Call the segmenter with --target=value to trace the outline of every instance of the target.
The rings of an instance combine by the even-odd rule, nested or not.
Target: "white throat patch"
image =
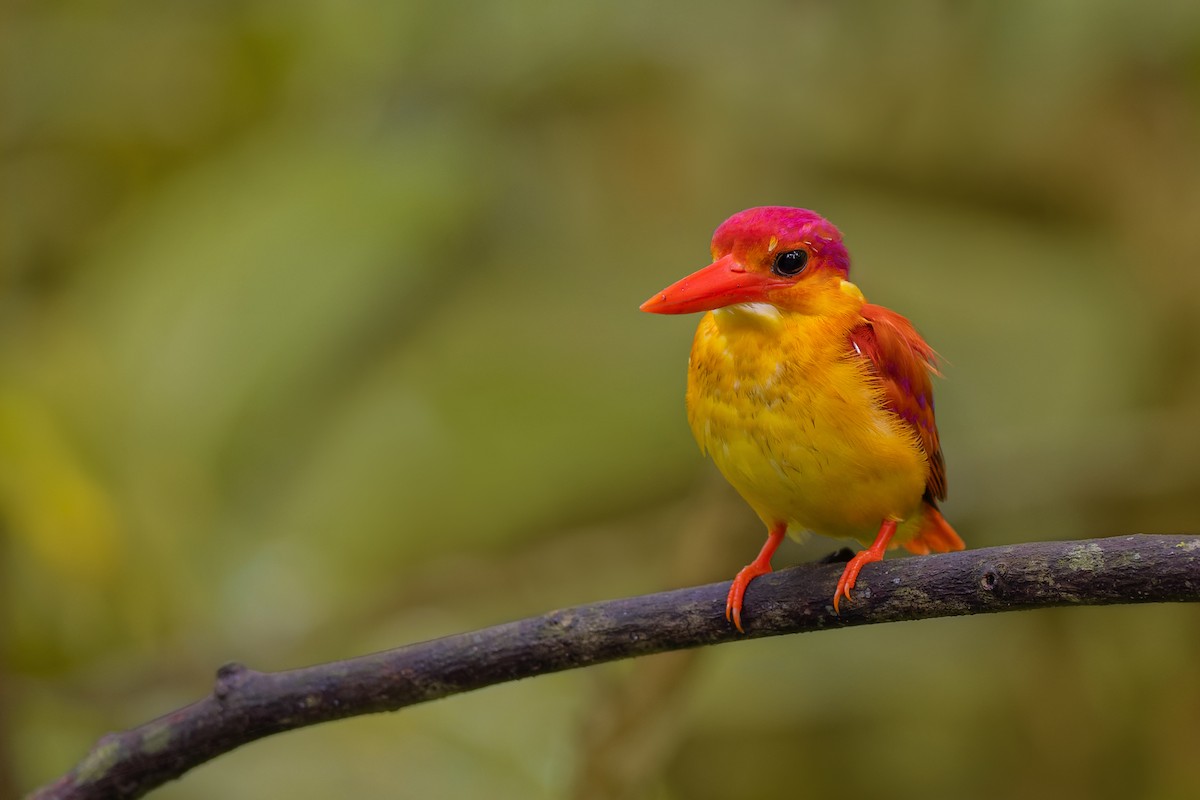
[[[779,319],[781,315],[779,311],[774,305],[764,302],[751,302],[732,305],[729,308],[738,312],[763,318],[773,320]]]

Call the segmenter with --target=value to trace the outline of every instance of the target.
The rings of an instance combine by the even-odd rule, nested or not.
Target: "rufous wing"
[[[938,374],[938,356],[905,317],[884,307],[867,303],[862,308],[863,323],[850,330],[849,341],[853,352],[868,361],[883,384],[886,407],[915,430],[929,463],[925,499],[935,510],[937,501],[946,497],[946,474],[935,419],[931,374]]]

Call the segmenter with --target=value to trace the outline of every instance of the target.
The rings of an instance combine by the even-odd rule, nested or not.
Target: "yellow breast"
[[[894,541],[901,544],[914,536],[920,523],[918,512],[928,473],[927,461],[913,431],[883,405],[882,391],[867,362],[848,351],[847,332],[862,321],[858,313],[858,302],[830,314],[814,315],[783,311],[762,303],[733,306],[705,314],[697,331],[690,359],[687,398],[689,424],[702,449],[711,455],[720,471],[766,523],[786,522],[793,535],[804,530],[871,543],[885,517],[902,521]]]

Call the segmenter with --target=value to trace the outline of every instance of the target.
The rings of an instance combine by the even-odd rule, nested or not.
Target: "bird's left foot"
[[[840,614],[839,607],[840,598],[845,597],[846,601],[851,601],[850,592],[855,585],[858,575],[864,566],[873,562],[882,561],[888,545],[896,530],[897,521],[888,519],[884,521],[876,538],[870,547],[856,554],[847,564],[838,582],[833,599],[834,614]]]
[[[732,621],[739,632],[745,633],[741,622],[741,614],[745,592],[751,581],[762,575],[770,573],[772,569],[769,564],[763,565],[756,561],[742,568],[732,582],[727,598],[725,616],[727,621]]]
[[[783,539],[786,529],[786,524],[778,523],[770,529],[767,540],[755,560],[741,569],[732,582],[727,598],[725,616],[727,621],[732,621],[739,632],[744,633],[741,621],[741,617],[744,595],[748,586],[754,579],[772,571],[771,558]]]

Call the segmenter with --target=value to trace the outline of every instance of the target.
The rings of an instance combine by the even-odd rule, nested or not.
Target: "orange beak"
[[[766,301],[768,290],[788,285],[784,281],[773,280],[771,275],[749,271],[730,254],[660,291],[640,306],[641,311],[663,314],[683,314],[711,310],[740,303]]]

